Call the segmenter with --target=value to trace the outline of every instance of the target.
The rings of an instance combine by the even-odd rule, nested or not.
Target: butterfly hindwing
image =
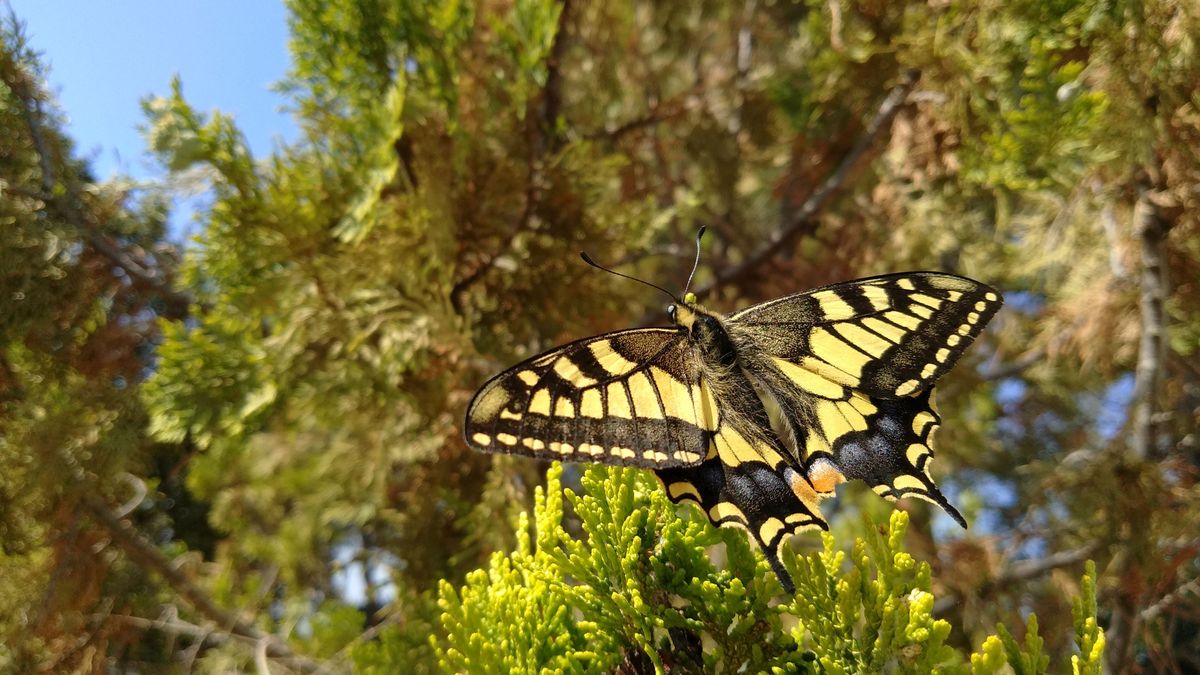
[[[918,272],[868,278],[822,288],[755,305],[730,317],[731,331],[739,345],[749,343],[786,367],[794,366],[874,397],[893,398],[921,392],[950,369],[1002,304],[1000,296],[994,289],[964,277],[930,272]]]
[[[669,329],[633,329],[577,341],[532,358],[487,381],[468,406],[465,435],[469,445],[483,451],[527,455],[539,458],[655,468],[696,464],[704,458],[718,414],[700,381],[700,367],[683,332]]]
[[[873,400],[877,410],[867,418],[866,430],[845,434],[834,442],[829,458],[845,478],[863,480],[878,494],[891,501],[906,497],[914,497],[937,504],[962,526],[966,528],[966,521],[937,488],[929,473],[929,463],[933,456],[933,437],[941,421],[931,405],[932,390],[909,398]]]

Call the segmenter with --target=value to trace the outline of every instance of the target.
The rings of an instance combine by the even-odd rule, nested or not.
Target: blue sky
[[[118,172],[142,179],[162,175],[144,152],[144,143],[136,127],[144,122],[139,100],[149,95],[165,95],[176,72],[182,79],[185,97],[201,112],[217,108],[234,116],[257,158],[268,154],[277,139],[291,141],[298,131],[288,115],[279,110],[286,101],[269,88],[283,77],[288,67],[286,12],[280,1],[195,0],[187,2],[155,0],[115,0],[108,2],[73,0],[0,0],[0,12],[8,5],[25,24],[31,43],[50,67],[49,82],[69,120],[68,132],[78,144],[78,152],[91,160],[97,178],[104,179]]]

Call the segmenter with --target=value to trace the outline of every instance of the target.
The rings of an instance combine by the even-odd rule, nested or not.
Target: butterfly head
[[[689,292],[684,294],[682,298],[667,306],[666,310],[669,317],[673,324],[686,329],[691,330],[698,316],[704,312],[699,307],[696,294]]]

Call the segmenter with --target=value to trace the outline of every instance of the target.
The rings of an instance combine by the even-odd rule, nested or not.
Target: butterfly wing
[[[932,438],[940,420],[932,406],[931,387],[935,380],[949,370],[1002,304],[997,291],[963,277],[934,273],[912,273],[877,277],[835,285],[757,305],[732,316],[727,325],[745,367],[777,403],[814,487],[821,493],[830,492],[841,479],[861,479],[890,501],[910,495],[936,503],[965,527],[964,519],[939,491],[928,472],[933,450]]]
[[[1003,303],[997,290],[964,277],[932,272],[916,272],[868,278],[830,286],[755,305],[733,315],[729,323],[743,335],[751,334],[754,343],[783,369],[793,373],[792,365],[875,398],[905,397],[926,389],[949,370]]]
[[[795,585],[780,560],[780,548],[790,535],[809,529],[829,529],[826,521],[820,516],[817,504],[819,496],[803,474],[797,471],[777,437],[771,429],[763,411],[762,425],[744,423],[746,416],[725,414],[714,437],[710,456],[697,466],[656,470],[670,500],[677,503],[692,502],[717,526],[734,526],[746,529],[758,544],[788,593],[794,593]],[[740,401],[722,387],[723,396],[716,401],[721,411],[763,409],[759,399]]]
[[[474,397],[467,409],[465,435],[468,445],[482,451],[525,455],[545,459],[655,468],[695,465],[705,458],[719,416],[700,378],[700,367],[685,333],[672,329],[651,328],[620,331],[573,342],[527,360],[489,380]]]

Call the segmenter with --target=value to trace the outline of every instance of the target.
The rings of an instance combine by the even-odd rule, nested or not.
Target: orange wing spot
[[[829,459],[819,458],[811,464],[808,470],[808,476],[814,489],[819,493],[832,493],[838,484],[845,482],[845,477]]]

